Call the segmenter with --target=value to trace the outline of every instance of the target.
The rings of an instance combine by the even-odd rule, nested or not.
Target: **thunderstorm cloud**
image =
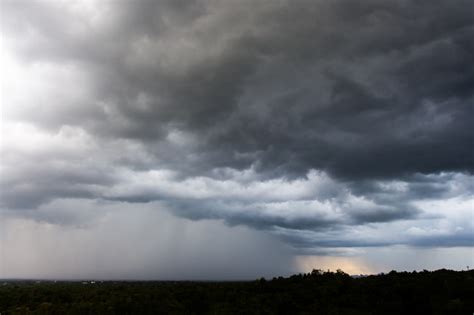
[[[241,278],[294,271],[290,257],[354,256],[377,251],[402,246],[404,250],[465,250],[452,260],[455,267],[473,263],[474,229],[474,127],[474,18],[472,0],[422,0],[206,1],[22,1],[0,0],[2,134],[1,138],[0,217],[3,227],[0,275],[83,277],[87,276],[147,278]],[[68,242],[77,248],[76,257],[102,257],[102,263],[115,265],[107,272],[89,259],[76,259],[79,264],[95,267],[82,273],[73,268],[53,272],[40,262],[36,274],[30,265],[15,265],[21,250],[39,246],[45,253],[68,252]],[[136,248],[138,259],[114,264],[113,252]],[[382,263],[388,268],[417,268],[409,253],[406,264]],[[29,254],[25,260],[45,262],[40,255]],[[63,238],[67,243],[53,247],[56,238]],[[280,262],[269,267],[266,256]],[[41,246],[35,243],[35,235],[40,235]],[[28,235],[15,240],[14,233]],[[221,238],[214,246],[209,240]],[[68,263],[58,258],[58,266]]]

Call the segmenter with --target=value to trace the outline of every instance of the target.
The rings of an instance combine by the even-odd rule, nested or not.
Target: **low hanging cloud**
[[[324,1],[132,1],[86,1],[78,3],[63,1],[1,1],[2,71],[1,212],[9,218],[24,218],[67,226],[98,220],[94,212],[56,203],[61,199],[105,201],[133,209],[138,205],[154,205],[180,217],[195,220],[216,219],[230,226],[244,226],[277,236],[300,254],[349,253],[353,248],[401,245],[427,247],[473,246],[474,241],[472,217],[474,153],[473,111],[474,97],[474,19],[471,1]]]

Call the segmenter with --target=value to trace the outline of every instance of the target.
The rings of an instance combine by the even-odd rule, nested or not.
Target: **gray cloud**
[[[269,235],[243,227],[230,228],[217,221],[206,221],[194,222],[174,217],[164,212],[156,205],[120,205],[108,203],[103,204],[86,200],[74,199],[59,201],[53,206],[42,209],[43,213],[55,211],[54,207],[61,207],[71,214],[78,212],[77,208],[86,209],[90,212],[95,212],[100,219],[86,222],[80,226],[53,225],[29,221],[22,218],[2,216],[0,222],[2,229],[0,240],[2,247],[0,254],[0,277],[36,278],[97,279],[104,279],[217,280],[254,279],[263,276],[267,277],[294,272],[291,259],[291,249]],[[58,218],[59,210],[54,217]]]
[[[472,107],[472,42],[474,23],[467,0],[451,3],[424,1],[414,3],[391,1],[385,3],[336,1],[259,3],[251,6],[245,2],[226,5],[203,1],[184,5],[141,1],[138,5],[101,4],[96,14],[105,21],[101,24],[89,16],[77,17],[73,8],[48,8],[46,4],[34,2],[29,4],[8,2],[3,6],[9,14],[3,26],[14,40],[17,53],[33,62],[74,63],[91,73],[94,81],[90,126],[80,114],[76,123],[97,135],[131,138],[147,142],[153,153],[160,152],[160,140],[175,129],[195,134],[201,141],[196,145],[199,155],[194,162],[184,161],[196,173],[220,166],[246,168],[255,163],[262,172],[279,176],[304,175],[310,168],[323,169],[341,177],[392,177],[415,172],[430,173],[442,171],[472,171],[472,135],[470,131]],[[43,123],[56,128],[73,114],[69,110],[58,117],[45,117]],[[166,160],[177,169],[185,156]],[[97,103],[103,104],[102,113]]]
[[[302,252],[330,252],[341,248],[403,244],[413,246],[441,246],[472,245],[472,224],[460,221],[454,212],[466,216],[466,200],[472,200],[473,154],[474,19],[471,1],[280,1],[271,2],[159,1],[112,1],[78,4],[44,1],[3,1],[1,5],[2,44],[13,60],[6,72],[12,79],[2,84],[6,137],[2,149],[1,208],[6,213],[69,226],[98,219],[86,209],[83,216],[67,209],[61,212],[58,200],[79,198],[135,206],[142,203],[157,204],[176,215],[194,220],[211,219],[222,220],[230,226],[243,225],[277,235]]]

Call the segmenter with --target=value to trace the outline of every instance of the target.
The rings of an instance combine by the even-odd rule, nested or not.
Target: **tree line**
[[[267,280],[263,278],[247,282],[171,282],[149,281],[136,282],[114,281],[61,282],[47,281],[0,281],[0,311],[1,315],[12,314],[472,314],[474,310],[474,271],[454,271],[441,269],[437,271],[407,272],[398,272],[360,277],[352,277],[342,271],[333,272],[317,270],[307,273]]]

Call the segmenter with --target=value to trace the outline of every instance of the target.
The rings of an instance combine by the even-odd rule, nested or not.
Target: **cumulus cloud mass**
[[[345,268],[353,273],[424,268],[448,267],[460,269],[474,264],[474,121],[474,18],[471,1],[416,0],[217,1],[209,0],[175,1],[124,1],[0,0],[1,57],[0,277],[65,277],[193,279],[234,279],[283,274],[315,268]]]

